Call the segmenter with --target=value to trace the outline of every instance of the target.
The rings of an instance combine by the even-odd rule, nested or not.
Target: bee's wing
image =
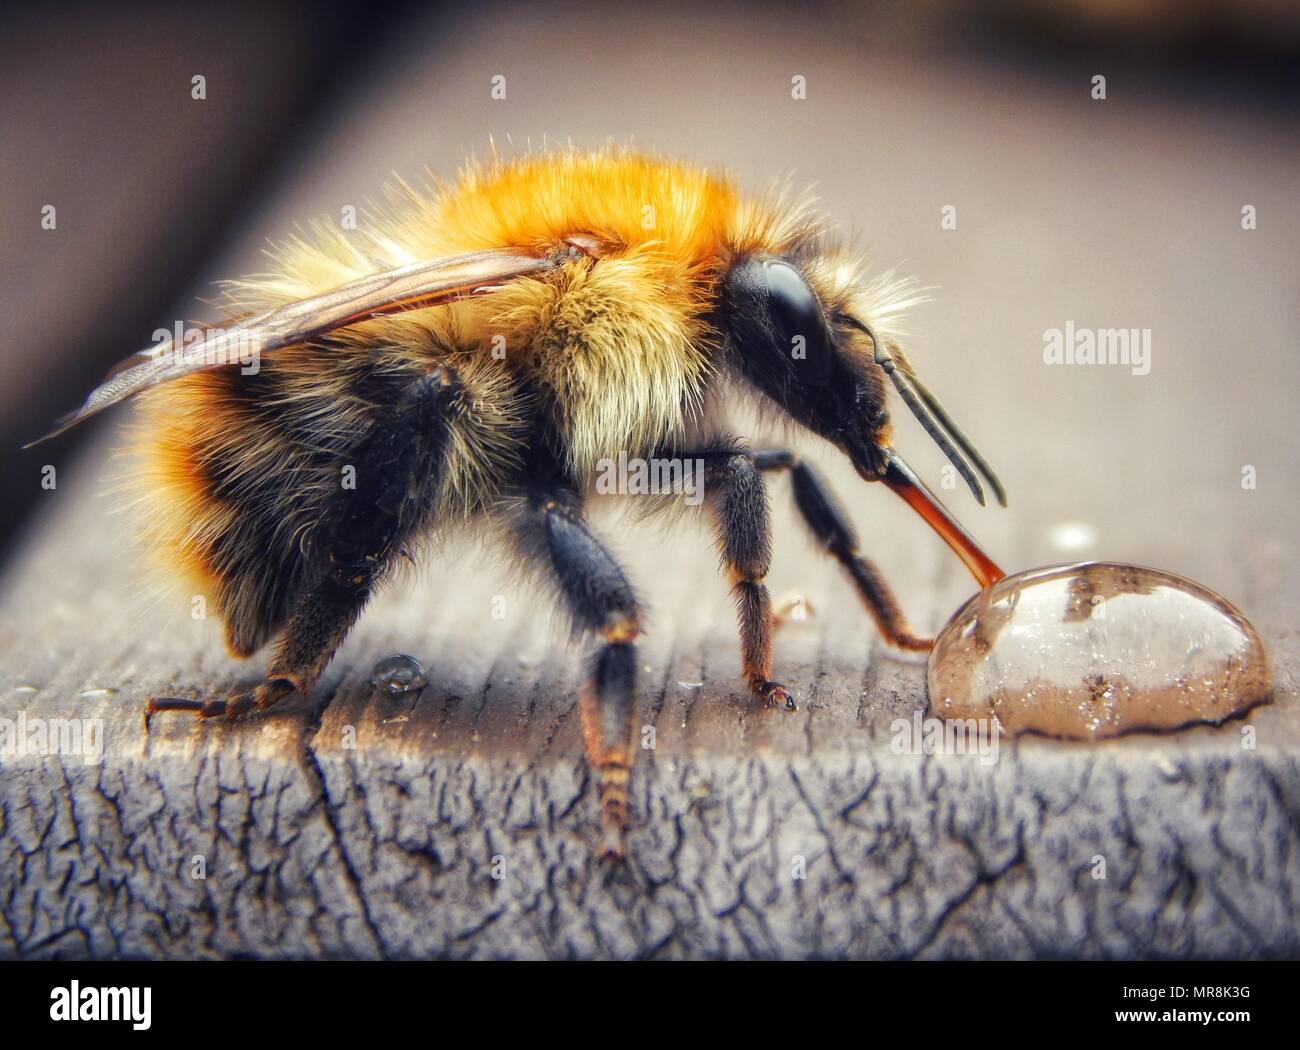
[[[59,419],[54,430],[31,444],[56,436],[85,419],[145,389],[199,371],[248,362],[251,350],[261,354],[304,342],[371,317],[438,305],[495,288],[516,278],[540,274],[581,253],[577,248],[540,257],[506,249],[487,250],[431,261],[424,261],[355,280],[328,292],[240,320],[193,344],[177,349],[172,339],[123,360],[87,398],[81,407]]]

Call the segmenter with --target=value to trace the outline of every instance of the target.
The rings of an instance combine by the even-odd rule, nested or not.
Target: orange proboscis
[[[888,469],[882,480],[925,520],[961,559],[981,588],[987,588],[1007,575],[979,546],[976,541],[928,489],[897,454],[891,451]]]

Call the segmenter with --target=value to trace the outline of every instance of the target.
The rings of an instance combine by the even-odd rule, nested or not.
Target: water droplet
[[[95,687],[82,690],[79,696],[83,699],[99,699],[119,695],[121,691],[113,687]]]
[[[946,718],[996,718],[1006,733],[1036,732],[1074,739],[1100,739],[1135,730],[1171,729],[1197,722],[1217,723],[1271,698],[1267,656],[1255,630],[1235,607],[1200,584],[1167,572],[1116,563],[1081,563],[1036,569],[1006,577],[967,602],[941,631],[929,658],[928,689],[932,708],[942,707]]]
[[[778,627],[788,623],[804,623],[814,618],[815,612],[812,603],[801,593],[791,593],[776,604],[773,615]]]
[[[1096,529],[1087,522],[1061,522],[1051,527],[1048,534],[1048,541],[1052,548],[1063,553],[1077,555],[1094,547],[1098,538]]]
[[[702,688],[705,682],[701,681],[697,681],[679,680],[677,684],[680,688],[691,690]]]
[[[412,657],[402,654],[395,654],[377,662],[372,668],[370,683],[375,690],[391,698],[396,698],[412,692],[416,692],[426,687],[428,683],[421,664]]]

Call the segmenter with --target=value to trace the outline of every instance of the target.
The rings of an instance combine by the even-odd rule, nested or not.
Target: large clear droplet
[[[1171,573],[1123,564],[1091,562],[1036,569],[1006,577],[969,600],[941,631],[929,658],[928,679],[931,714],[946,719],[995,718],[1005,733],[1036,732],[1064,738],[1098,739],[1136,730],[1167,730],[1197,722],[1217,723],[1271,698],[1267,657],[1256,631],[1235,607],[1205,587]]]

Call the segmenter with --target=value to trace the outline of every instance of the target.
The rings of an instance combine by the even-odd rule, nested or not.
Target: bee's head
[[[793,420],[842,449],[862,474],[875,481],[884,474],[884,454],[889,435],[885,373],[873,360],[869,341],[841,318],[831,317],[797,264],[775,256],[752,255],[736,261],[726,273],[721,290],[721,310],[725,329],[735,352],[738,370],[749,382]]]
[[[774,255],[752,254],[735,259],[724,275],[719,295],[719,316],[739,373],[788,417],[842,449],[865,480],[885,480],[933,525],[971,565],[970,557],[983,558],[963,530],[919,482],[893,448],[885,395],[890,383],[965,480],[980,503],[985,503],[980,473],[1004,506],[1006,495],[992,470],[917,376],[899,350],[878,337],[867,319],[854,315],[846,306],[826,304],[798,262]]]

